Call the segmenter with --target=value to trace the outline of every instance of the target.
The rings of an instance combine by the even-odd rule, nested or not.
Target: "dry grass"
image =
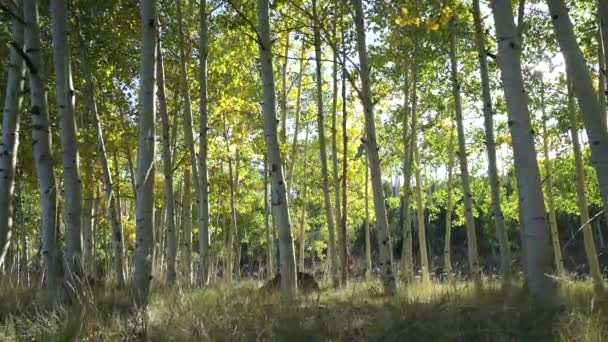
[[[375,282],[354,283],[341,290],[328,290],[290,302],[283,301],[279,296],[258,292],[259,283],[246,282],[234,287],[220,286],[203,290],[177,287],[172,289],[158,286],[154,290],[147,313],[133,311],[128,291],[104,290],[96,292],[91,301],[83,305],[51,310],[39,292],[16,287],[5,281],[0,287],[0,340],[64,341],[79,340],[88,341],[271,341],[488,341],[608,341],[608,297],[594,295],[592,284],[585,282],[571,282],[562,284],[560,292],[561,305],[554,308],[544,308],[528,298],[518,289],[503,290],[493,283],[485,283],[482,290],[469,283],[443,284],[417,284],[401,288],[399,296],[387,297],[380,295],[381,285]]]

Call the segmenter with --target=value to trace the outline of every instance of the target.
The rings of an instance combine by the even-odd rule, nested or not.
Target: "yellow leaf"
[[[439,23],[435,22],[431,22],[430,24],[429,22],[429,28],[431,31],[435,31],[439,30],[440,26]]]

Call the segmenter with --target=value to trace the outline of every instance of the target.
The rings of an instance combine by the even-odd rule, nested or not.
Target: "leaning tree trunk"
[[[51,129],[49,117],[46,91],[40,44],[40,32],[38,24],[38,9],[36,0],[23,0],[25,28],[25,42],[29,73],[32,128],[33,154],[39,183],[40,192],[42,243],[42,251],[46,264],[46,280],[49,296],[52,301],[60,300],[60,294],[62,278],[62,271],[60,251],[57,245],[57,239],[55,221],[57,205],[57,192],[54,171],[54,166],[51,149]]]
[[[458,155],[460,162],[460,173],[463,189],[463,196],[465,220],[467,235],[467,248],[468,252],[469,272],[475,281],[481,281],[481,271],[479,263],[475,222],[473,213],[474,209],[467,158],[466,140],[463,119],[461,100],[460,94],[461,90],[460,82],[458,78],[456,48],[456,19],[453,19],[450,25],[450,51],[452,90],[454,102],[457,126],[457,133],[459,151]]]
[[[264,133],[266,141],[268,159],[270,166],[271,189],[272,193],[271,199],[273,212],[277,222],[279,234],[280,267],[281,275],[281,292],[286,296],[291,297],[297,295],[296,269],[293,239],[282,162],[277,132],[275,86],[272,62],[272,44],[270,28],[269,7],[269,0],[258,0],[258,26],[260,39],[259,43],[264,99],[262,108],[264,116]]]
[[[184,171],[184,184],[182,208],[182,218],[181,216],[183,231],[183,235],[182,239],[183,243],[182,251],[183,255],[184,275],[186,279],[186,284],[189,285],[192,283],[192,220],[191,207],[192,209],[191,200],[191,177],[188,167]]]
[[[448,148],[448,156],[447,171],[448,175],[447,184],[447,201],[446,208],[444,250],[444,271],[449,282],[454,280],[451,258],[451,239],[452,221],[453,199],[453,176],[454,154],[454,149],[453,120],[450,128]]]
[[[207,70],[208,44],[208,16],[206,8],[207,0],[200,0],[200,27],[199,50],[200,76],[200,114],[199,145],[199,159],[198,157],[200,176],[200,181],[196,180],[195,184],[199,183],[200,192],[198,213],[199,227],[199,254],[200,265],[198,281],[203,286],[209,283],[210,253],[210,231],[209,198],[208,161],[208,129]]]
[[[532,295],[546,302],[552,302],[556,296],[555,285],[549,275],[551,271],[551,259],[549,251],[549,229],[547,223],[539,170],[534,143],[534,138],[528,106],[528,100],[524,86],[520,56],[521,47],[516,32],[512,10],[512,4],[510,0],[492,0],[492,9],[497,35],[504,38],[498,41],[499,63],[508,113],[508,123],[512,137],[515,169],[518,185],[518,189],[521,214],[525,228],[524,239],[526,278],[527,286]]]
[[[382,183],[380,160],[378,151],[379,149],[376,138],[376,129],[374,120],[373,105],[371,90],[370,69],[367,53],[365,32],[363,8],[361,0],[352,0],[354,7],[354,16],[357,38],[357,45],[360,64],[361,86],[361,99],[364,109],[366,133],[365,143],[370,164],[371,176],[375,210],[376,212],[376,227],[378,235],[379,249],[379,264],[385,290],[388,294],[395,294],[397,289],[392,264],[392,252],[388,222],[385,204],[385,198]]]
[[[72,286],[76,285],[72,276],[80,277],[82,273],[82,231],[82,219],[81,215],[82,199],[82,194],[79,161],[79,152],[76,122],[74,114],[74,97],[75,93],[72,80],[69,43],[68,38],[68,17],[66,0],[51,0],[53,53],[56,77],[56,89],[58,114],[61,119],[61,135],[65,206],[64,218],[65,226],[66,251],[65,255],[67,274]]]
[[[116,274],[116,278],[119,286],[123,286],[125,282],[123,232],[120,217],[119,207],[116,196],[114,194],[114,186],[110,169],[109,160],[104,139],[101,119],[99,115],[95,94],[95,87],[93,81],[93,77],[85,51],[86,47],[82,46],[81,49],[83,72],[87,80],[85,87],[88,104],[88,109],[94,121],[96,131],[98,152],[104,185],[104,191],[107,204],[107,213],[112,229],[112,239],[114,248],[114,271]]]
[[[507,233],[504,220],[504,216],[501,208],[500,189],[500,184],[497,167],[496,149],[496,145],[494,137],[494,130],[492,101],[486,52],[485,40],[481,15],[479,4],[479,0],[473,0],[473,11],[475,26],[476,42],[481,80],[483,108],[485,132],[485,138],[488,160],[488,176],[490,184],[492,209],[495,225],[500,254],[500,272],[505,282],[509,282],[510,252]],[[518,19],[523,21],[523,10],[520,5]],[[524,0],[520,0],[520,4],[524,4]]]
[[[334,214],[331,199],[331,193],[329,185],[329,178],[324,117],[323,110],[322,61],[320,22],[317,13],[317,4],[316,0],[313,3],[314,33],[314,37],[316,69],[316,82],[317,92],[316,96],[317,102],[317,117],[320,153],[321,169],[325,208],[325,212],[329,235],[330,273],[332,281],[332,286],[339,287],[339,265],[335,232],[335,227]]]
[[[147,306],[152,274],[152,264],[154,249],[154,185],[155,123],[156,106],[155,102],[156,72],[156,13],[154,0],[142,0],[141,20],[142,38],[142,49],[139,103],[140,104],[138,140],[138,146],[136,214],[136,238],[134,282],[135,292],[135,301],[138,306]]]
[[[547,117],[545,112],[544,93],[543,85],[541,85],[540,95],[541,99],[542,123],[542,130],[543,150],[545,173],[545,179],[547,199],[549,214],[550,233],[556,270],[557,275],[561,277],[565,275],[564,263],[561,249],[557,222],[553,186],[552,163],[549,156],[549,151],[547,127],[546,125]]]
[[[572,23],[568,15],[568,10],[563,0],[547,0],[557,39],[566,63],[566,71],[572,82],[574,91],[583,114],[583,119],[590,144],[592,163],[596,169],[599,180],[600,190],[604,205],[608,205],[608,132],[604,123],[605,113],[602,113],[587,64],[575,36]],[[601,9],[607,5],[600,5]]]
[[[165,92],[165,87],[164,64],[163,60],[160,36],[160,28],[158,28],[157,37],[158,41],[157,48],[157,75],[158,83],[157,92],[159,111],[162,122],[162,139],[163,147],[162,152],[164,180],[164,202],[167,213],[166,223],[167,231],[167,269],[166,280],[169,285],[173,285],[176,281],[177,275],[177,234],[175,212],[175,203],[173,181],[173,170],[171,152],[170,125]]]
[[[580,215],[580,221],[583,226],[584,242],[584,246],[589,267],[594,286],[597,292],[602,292],[604,286],[596,249],[589,215],[586,191],[584,167],[584,163],[578,135],[578,124],[572,88],[570,82],[568,82],[568,108],[570,131],[572,141],[577,179],[577,188],[578,204]]]
[[[10,56],[5,99],[3,111],[2,134],[2,141],[0,145],[0,267],[4,265],[4,260],[10,244],[14,219],[13,197],[15,189],[15,176],[17,161],[19,141],[20,114],[24,85],[25,73],[24,60],[17,49],[25,49],[24,42],[24,25],[18,18],[11,18],[11,25],[13,45],[10,51]],[[15,8],[15,13],[22,13],[21,8]]]

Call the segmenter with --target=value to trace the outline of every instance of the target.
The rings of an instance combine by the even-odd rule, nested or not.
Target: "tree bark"
[[[285,43],[284,58],[284,62],[282,66],[281,79],[281,89],[280,111],[281,119],[281,143],[287,143],[287,105],[288,99],[287,76],[287,70],[289,58],[290,38],[290,33],[289,30],[286,34]]]
[[[200,111],[199,148],[199,163],[200,179],[199,183],[200,191],[199,206],[198,210],[199,228],[199,254],[200,265],[198,281],[200,285],[204,286],[209,283],[210,251],[210,224],[209,201],[210,187],[208,178],[208,114],[207,83],[208,31],[208,16],[206,6],[208,0],[200,0],[200,25],[199,52],[200,74]]]
[[[412,146],[414,150],[414,157],[415,169],[416,193],[417,218],[418,230],[418,236],[420,255],[422,281],[425,283],[430,281],[429,266],[429,260],[427,248],[426,229],[424,213],[425,209],[424,206],[422,186],[421,167],[421,163],[417,143],[417,139],[414,135]]]
[[[547,303],[552,302],[556,297],[555,284],[548,275],[551,271],[551,260],[549,252],[549,230],[545,214],[545,209],[538,165],[534,143],[534,137],[528,107],[528,99],[525,92],[520,58],[521,46],[516,31],[510,0],[493,0],[491,4],[496,27],[497,37],[504,37],[498,41],[498,48],[499,54],[498,63],[500,67],[508,114],[508,125],[512,136],[515,170],[518,183],[518,189],[521,214],[525,228],[524,236],[525,266],[528,275],[526,281],[528,289],[532,295]]]
[[[264,98],[262,109],[264,116],[264,131],[266,142],[268,159],[270,166],[271,189],[272,193],[271,199],[273,212],[277,222],[279,235],[280,268],[281,272],[281,292],[288,297],[294,297],[297,293],[296,269],[293,239],[284,176],[277,131],[275,86],[272,62],[272,44],[270,28],[269,7],[269,0],[258,0],[258,20],[260,56]]]
[[[20,123],[20,113],[23,94],[25,74],[25,63],[16,48],[27,48],[24,44],[24,27],[20,20],[12,17],[11,24],[11,37],[14,45],[10,50],[10,55],[2,125],[2,140],[0,144],[0,268],[4,263],[4,259],[10,244],[14,219],[14,211],[12,199],[15,191],[15,176],[18,154]],[[14,9],[16,13],[22,13],[22,7]],[[19,7],[22,1],[18,1]]]
[[[596,92],[593,85],[589,69],[576,39],[566,5],[563,0],[547,0],[557,40],[566,63],[566,71],[572,81],[574,91],[583,114],[583,119],[590,144],[592,164],[597,170],[601,193],[604,205],[608,205],[608,132],[604,123],[605,114],[601,110]],[[600,9],[607,5],[603,4]]]
[[[364,225],[365,245],[366,270],[365,275],[367,280],[371,279],[372,271],[371,246],[371,241],[369,211],[369,165],[367,155],[365,157],[365,191],[364,199],[365,205],[365,220]]]
[[[274,234],[271,227],[270,218],[271,213],[269,193],[269,170],[268,159],[267,154],[265,154],[264,167],[264,182],[265,186],[264,191],[264,199],[265,203],[264,207],[265,213],[265,229],[267,248],[267,263],[268,273],[267,278],[270,279],[274,278],[274,274],[276,270],[275,260],[274,245]]]
[[[454,102],[457,126],[457,132],[459,152],[458,155],[460,163],[460,173],[463,190],[463,198],[465,213],[465,220],[467,235],[467,244],[469,268],[470,274],[475,281],[481,281],[481,271],[479,263],[475,222],[473,213],[474,209],[473,202],[473,195],[471,191],[470,180],[467,157],[466,140],[464,128],[462,109],[460,93],[461,89],[458,73],[456,45],[456,19],[453,19],[450,25],[450,51],[452,90]]]
[[[383,281],[385,292],[391,295],[397,293],[395,278],[392,265],[392,250],[389,231],[381,173],[380,160],[378,151],[379,149],[376,138],[376,129],[374,119],[370,74],[370,65],[368,60],[366,44],[363,7],[361,0],[352,0],[357,39],[357,46],[360,63],[360,72],[362,88],[361,99],[363,105],[365,118],[366,136],[365,143],[367,150],[370,166],[375,212],[376,210],[376,227],[378,235],[380,258],[379,264]]]
[[[329,176],[327,156],[325,126],[322,82],[322,61],[321,31],[320,24],[317,12],[317,4],[316,0],[313,3],[314,33],[314,38],[316,69],[316,85],[317,118],[320,153],[321,169],[324,198],[325,212],[329,235],[329,247],[330,273],[332,281],[332,286],[337,287],[340,285],[338,252],[335,233],[334,209],[331,202],[331,192],[329,184]]]
[[[73,87],[68,36],[68,12],[66,0],[51,0],[53,53],[56,78],[56,91],[58,114],[61,120],[61,135],[65,206],[64,218],[65,226],[66,250],[65,254],[68,279],[72,286],[76,286],[75,279],[71,279],[73,275],[79,278],[82,274],[82,193],[79,160],[79,149],[76,122],[74,114],[74,99],[75,91]]]
[[[348,278],[349,264],[348,242],[347,229],[347,214],[348,204],[347,200],[348,166],[348,143],[347,120],[347,100],[346,77],[346,67],[343,63],[342,70],[342,134],[342,147],[343,151],[342,166],[342,211],[341,216],[342,220],[341,224],[341,228],[343,240],[342,249],[342,283],[345,287]],[[342,30],[343,60],[346,60],[346,55],[345,34]]]
[[[173,181],[173,171],[170,132],[170,125],[165,90],[164,61],[163,62],[160,32],[160,28],[158,28],[157,37],[158,41],[157,48],[157,75],[158,83],[157,92],[159,111],[162,122],[162,141],[163,145],[162,152],[164,180],[164,202],[167,213],[166,223],[167,233],[167,269],[166,280],[169,285],[173,285],[176,281],[177,277],[177,234],[175,212],[175,203]]]
[[[46,265],[46,281],[50,300],[57,302],[60,298],[61,283],[63,279],[60,250],[57,245],[57,235],[55,223],[57,204],[57,191],[54,173],[54,164],[51,150],[52,138],[48,109],[47,96],[44,80],[45,80],[40,45],[40,30],[38,24],[38,9],[36,0],[23,0],[25,27],[25,43],[27,56],[31,63],[29,68],[30,94],[32,125],[33,154],[40,188],[40,202],[42,214],[42,252]]]
[[[145,307],[147,305],[152,275],[152,264],[154,249],[154,184],[155,124],[156,106],[155,102],[156,72],[156,12],[154,0],[142,0],[141,20],[142,40],[142,48],[140,86],[140,104],[138,142],[138,157],[136,186],[137,190],[136,205],[136,235],[134,280],[135,292],[135,303],[139,306]]]
[[[608,52],[608,3],[603,0],[597,0],[598,10],[598,14],[600,25],[601,36],[602,38],[601,42],[603,47],[604,57],[604,64],[608,64],[608,62],[606,59]],[[606,70],[603,71],[606,77]]]
[[[588,208],[585,180],[584,165],[580,142],[578,136],[578,125],[572,88],[570,82],[568,82],[568,108],[570,131],[572,142],[575,161],[575,166],[577,178],[577,190],[578,204],[580,215],[580,221],[583,226],[584,244],[587,260],[596,292],[601,293],[604,287],[595,244],[593,234]]]

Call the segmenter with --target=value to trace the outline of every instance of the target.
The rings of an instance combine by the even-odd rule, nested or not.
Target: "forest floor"
[[[133,311],[128,290],[95,290],[93,295],[81,305],[51,310],[44,304],[44,296],[39,290],[18,288],[7,282],[0,283],[0,340],[55,341],[326,341],[595,341],[608,340],[608,296],[594,294],[592,285],[588,282],[565,282],[560,285],[560,305],[550,309],[539,306],[514,287],[509,290],[500,289],[495,283],[487,282],[480,290],[471,283],[437,284],[401,286],[398,297],[381,296],[381,284],[374,282],[352,283],[344,289],[336,290],[327,289],[315,294],[301,296],[297,301],[285,302],[279,296],[259,291],[260,282],[246,281],[234,287],[223,286],[206,289],[154,287],[147,314]]]

